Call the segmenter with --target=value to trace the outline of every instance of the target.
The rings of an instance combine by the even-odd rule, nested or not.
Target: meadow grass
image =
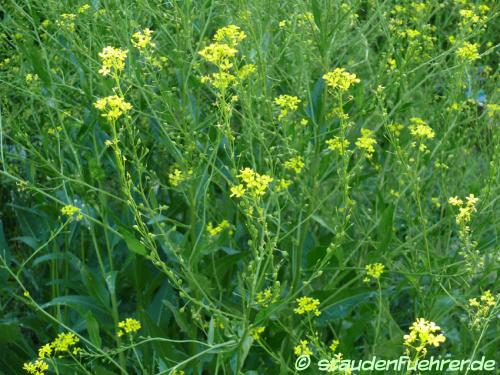
[[[304,373],[323,373],[314,365],[323,358],[331,362],[331,373],[348,374],[349,370],[338,368],[340,359],[396,358],[405,354],[413,361],[431,357],[498,360],[498,260],[500,144],[498,90],[498,3],[493,1],[261,0],[106,0],[78,1],[2,0],[0,12],[0,374],[186,374],[294,374],[302,363],[313,362]],[[417,373],[405,369],[381,372],[399,374]]]

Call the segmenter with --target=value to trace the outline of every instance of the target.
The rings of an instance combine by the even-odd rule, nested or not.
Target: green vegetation
[[[456,359],[498,359],[499,192],[500,144],[498,90],[498,3],[493,1],[259,0],[89,0],[3,0],[0,8],[0,374],[120,374],[295,374],[296,366],[311,360],[311,365],[304,373],[324,373],[315,366],[322,359],[331,360],[333,374],[350,373],[335,366],[342,359],[396,358],[406,354],[412,360],[449,355]],[[405,370],[382,373],[410,374]]]

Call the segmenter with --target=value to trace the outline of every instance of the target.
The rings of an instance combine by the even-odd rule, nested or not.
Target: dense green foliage
[[[0,374],[293,374],[297,357],[306,356],[314,362],[341,356],[348,359],[397,358],[406,352],[412,359],[449,354],[452,358],[498,358],[498,260],[500,139],[498,93],[498,5],[495,1],[257,0],[91,0],[1,0],[0,13]],[[407,333],[425,330],[429,321],[438,324],[422,342]],[[313,365],[305,373],[322,373]],[[421,317],[427,323],[410,327]]]

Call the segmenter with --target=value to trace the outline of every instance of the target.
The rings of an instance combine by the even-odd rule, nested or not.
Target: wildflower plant
[[[493,318],[495,311],[498,310],[498,296],[493,295],[490,290],[486,290],[480,297],[476,298],[472,298],[468,300],[468,304],[470,319],[471,326],[478,329],[488,324]]]
[[[341,366],[343,359],[397,358],[406,352],[412,361],[438,354],[452,358],[495,358],[498,305],[498,210],[500,154],[497,36],[498,3],[483,0],[293,1],[96,1],[0,1],[0,302],[0,373],[23,374],[294,374],[297,365],[326,359],[331,373],[356,372]]]
[[[438,347],[446,341],[446,337],[441,333],[441,328],[434,323],[423,318],[418,318],[411,326],[407,335],[404,335],[404,344],[407,348],[405,351],[407,355],[413,355],[413,358],[421,358],[426,356],[429,347]]]

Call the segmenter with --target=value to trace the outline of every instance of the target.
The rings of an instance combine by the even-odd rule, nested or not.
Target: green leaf
[[[18,341],[22,339],[20,328],[18,325],[6,324],[0,324],[0,343],[4,344],[5,343],[10,343]]]
[[[90,341],[95,345],[100,348],[101,348],[102,342],[99,331],[99,325],[93,314],[89,311],[85,316],[86,323]]]
[[[74,295],[69,295],[65,296],[57,297],[46,303],[40,306],[44,309],[53,306],[64,305],[72,308],[83,316],[90,310],[91,311],[96,314],[107,316],[108,312],[99,305],[94,298],[88,296]]]
[[[35,72],[40,78],[46,87],[49,89],[52,87],[52,80],[41,52],[39,48],[33,44],[32,44],[26,48],[24,52],[30,59],[32,65]]]
[[[367,301],[376,296],[376,291],[367,291],[369,292],[364,292],[353,295],[335,302],[324,309],[322,309],[321,315],[317,319],[317,324],[320,326],[325,326],[329,324],[332,320],[336,319],[345,318],[349,313],[350,309],[357,305]]]
[[[394,205],[390,203],[384,210],[377,229],[378,247],[379,252],[385,252],[388,248],[393,235],[393,227],[394,209]]]
[[[125,242],[126,242],[128,249],[135,253],[140,255],[145,256],[147,255],[147,251],[144,245],[136,238],[134,234],[128,231],[121,227],[118,231],[121,235]]]

